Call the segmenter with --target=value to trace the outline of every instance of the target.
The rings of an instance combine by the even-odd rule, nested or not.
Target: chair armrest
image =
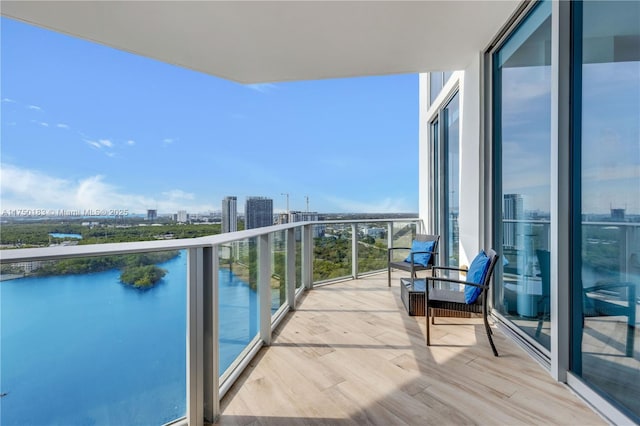
[[[436,281],[452,283],[459,284],[481,288],[488,288],[488,286],[481,284],[474,283],[456,279],[441,277],[426,277],[427,282],[428,281]],[[428,285],[426,287],[428,290]]]
[[[393,248],[388,248],[388,250],[389,252],[395,250],[401,249],[402,250],[411,250],[411,248],[409,247],[391,247]]]
[[[434,270],[439,269],[446,270],[450,270],[462,272],[467,272],[468,270],[469,269],[461,268],[450,267],[440,266],[434,266],[433,268]]]

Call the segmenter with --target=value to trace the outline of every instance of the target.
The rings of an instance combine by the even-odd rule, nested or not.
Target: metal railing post
[[[303,284],[306,289],[313,289],[313,248],[312,229],[312,225],[304,225],[302,232],[303,245],[302,246],[302,272]]]
[[[271,234],[263,234],[258,237],[258,288],[259,310],[259,320],[260,336],[265,345],[269,346],[271,342],[271,288],[270,284],[271,280]]]
[[[357,280],[358,276],[358,228],[357,223],[351,223],[352,239],[352,278]]]
[[[187,420],[190,426],[204,426],[204,417],[203,350],[203,285],[204,279],[203,272],[203,248],[190,248],[188,251],[187,272],[187,397]]]
[[[203,248],[203,320],[203,376],[204,418],[207,423],[216,423],[220,415],[219,373],[219,317],[218,313],[219,277],[218,272],[219,266],[218,245]]]
[[[296,306],[295,294],[296,286],[296,248],[295,229],[291,228],[286,231],[286,265],[285,282],[288,306],[291,310],[295,310]]]

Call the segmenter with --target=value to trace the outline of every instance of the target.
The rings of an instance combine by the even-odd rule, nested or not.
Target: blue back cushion
[[[436,241],[419,241],[413,240],[411,250],[412,253],[419,252],[432,252]],[[431,253],[419,253],[414,255],[414,264],[418,264],[422,266],[427,266],[431,257]],[[411,262],[411,254],[405,260],[405,262]]]
[[[490,262],[490,260],[482,250],[473,260],[468,270],[466,281],[478,284],[482,284],[485,278]],[[482,291],[482,288],[471,286],[465,286],[464,290],[465,294],[465,303],[470,304],[475,303]]]

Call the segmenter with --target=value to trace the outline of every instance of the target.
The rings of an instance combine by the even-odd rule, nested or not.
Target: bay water
[[[0,424],[6,426],[27,425],[158,425],[185,416],[186,409],[186,252],[182,251],[178,257],[159,265],[168,271],[165,277],[151,289],[141,290],[119,283],[119,270],[85,274],[22,278],[0,282],[0,394]],[[222,373],[257,333],[257,297],[247,284],[229,271],[221,269],[219,273],[220,369]]]

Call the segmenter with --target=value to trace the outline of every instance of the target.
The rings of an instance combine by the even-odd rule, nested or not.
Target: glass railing
[[[396,227],[391,220],[303,222],[191,239],[7,250],[0,251],[2,274],[0,306],[2,361],[1,369],[2,424],[161,424],[171,422],[198,424],[218,418],[220,400],[262,345],[270,343],[271,331],[304,290],[333,278],[353,277],[383,268],[385,248],[397,243],[408,244],[420,221],[406,218]],[[387,228],[387,234],[376,234],[373,245],[358,229]],[[322,275],[313,269],[323,264]]]
[[[409,248],[412,246],[412,242],[417,232],[417,223],[409,221],[395,221],[391,227],[392,240],[391,247],[402,247]],[[406,258],[409,251],[399,250],[392,251],[393,261],[400,261]]]
[[[286,277],[287,273],[286,268],[287,263],[286,260],[287,251],[286,231],[273,232],[271,238],[271,252],[272,264],[271,268],[272,272],[270,281],[272,308],[272,313],[276,313],[287,302],[286,283]]]
[[[364,274],[382,270],[387,268],[388,234],[389,232],[388,225],[375,223],[367,223],[357,224],[357,243],[358,247],[357,268],[359,274]]]
[[[353,259],[352,254],[352,243],[353,237],[351,224],[345,223],[330,223],[325,225],[318,225],[314,227],[314,246],[313,269],[313,278],[314,282],[320,282],[328,280],[352,277],[352,263]],[[324,232],[319,231],[319,226],[324,226]]]
[[[250,345],[258,335],[258,313],[257,282],[258,266],[256,238],[248,238],[230,242],[223,247],[219,245],[218,290],[219,323],[220,327],[219,336],[220,344],[219,349],[220,373],[224,375],[234,364],[237,358],[248,349]],[[231,254],[229,258],[229,249]]]

